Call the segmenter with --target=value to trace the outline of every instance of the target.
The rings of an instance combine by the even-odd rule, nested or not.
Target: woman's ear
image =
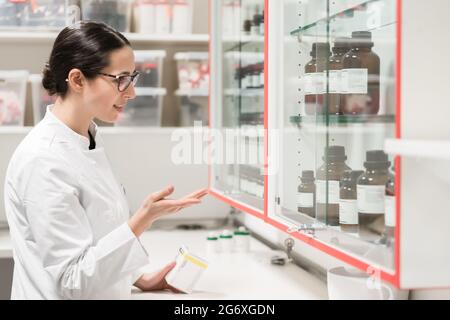
[[[72,69],[69,73],[67,78],[66,81],[71,90],[75,92],[81,92],[84,86],[85,82],[85,78],[81,70],[77,69]]]

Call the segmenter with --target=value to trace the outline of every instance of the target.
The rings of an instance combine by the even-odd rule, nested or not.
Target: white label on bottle
[[[341,72],[341,86],[342,84],[341,91],[342,93],[357,94],[368,94],[368,69],[362,68],[360,69],[343,69]]]
[[[340,190],[339,181],[335,181],[329,180],[328,183],[328,204],[338,204],[339,202],[339,196]],[[317,180],[317,185],[316,183],[317,191],[317,203],[326,203],[326,193],[327,181],[323,180]]]
[[[254,74],[251,76],[252,82],[252,87],[254,88],[258,88],[260,85],[260,78],[259,74]]]
[[[315,94],[315,89],[314,78],[314,74],[312,73],[308,73],[304,75],[304,84],[305,84],[304,88],[305,94]]]
[[[325,75],[323,72],[319,72],[314,74],[315,91],[315,94],[321,94],[325,93],[326,89],[326,86]]]
[[[389,227],[395,227],[396,223],[396,219],[395,200],[395,196],[385,196],[385,225]]]
[[[303,193],[299,192],[297,196],[297,207],[309,208],[313,208],[314,206],[314,194],[312,193]]]
[[[261,72],[260,75],[260,84],[263,88],[265,81],[264,72]]]
[[[339,218],[340,224],[347,225],[357,225],[358,223],[358,215],[357,200],[340,199],[339,206]]]
[[[329,87],[329,93],[340,93],[341,91],[341,71],[339,70],[330,70],[328,75]],[[326,72],[324,72],[324,76],[326,77]]]
[[[358,210],[360,213],[373,214],[383,214],[384,212],[385,189],[385,185],[379,186],[373,186],[357,185],[357,196]]]

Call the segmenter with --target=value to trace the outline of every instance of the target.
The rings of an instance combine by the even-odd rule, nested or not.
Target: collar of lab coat
[[[44,119],[44,120],[49,123],[57,124],[64,134],[65,137],[76,143],[80,146],[82,150],[89,150],[90,140],[86,137],[77,133],[70,128],[63,122],[54,115],[51,110],[52,110],[54,105],[48,105]],[[93,137],[96,141],[97,147],[99,147],[98,139],[96,139],[98,127],[96,123],[92,121],[89,126],[89,130]]]

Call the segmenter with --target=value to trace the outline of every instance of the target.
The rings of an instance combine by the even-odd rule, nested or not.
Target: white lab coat
[[[89,139],[76,133],[53,115],[49,106],[43,120],[25,137],[16,150],[8,166],[5,184],[5,208],[11,236],[15,266],[11,299],[130,299],[132,285],[142,273],[142,269],[148,262],[148,255],[126,222],[130,214],[123,188],[113,175],[96,125],[92,123],[89,130],[95,137],[97,147],[93,150],[89,150]]]

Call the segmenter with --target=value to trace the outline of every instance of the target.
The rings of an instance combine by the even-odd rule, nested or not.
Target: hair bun
[[[52,71],[49,64],[47,62],[43,70],[43,77],[42,84],[49,94],[49,95],[53,95],[57,93],[57,89],[56,87],[57,85]]]

